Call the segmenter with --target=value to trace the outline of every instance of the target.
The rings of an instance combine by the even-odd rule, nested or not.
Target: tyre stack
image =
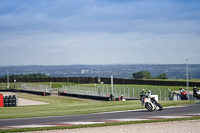
[[[16,95],[10,96],[12,95],[8,96],[4,96],[4,107],[16,107],[18,104],[18,97]]]
[[[8,96],[4,96],[4,101],[3,99],[4,103],[4,107],[8,107]]]
[[[12,106],[16,106],[14,107],[18,106],[18,97],[15,95],[13,95],[12,98]]]

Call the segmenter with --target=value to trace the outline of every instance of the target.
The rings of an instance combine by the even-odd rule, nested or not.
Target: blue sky
[[[59,65],[82,64],[182,64],[186,63],[186,59],[189,59],[189,63],[194,64],[200,64],[200,7],[200,0],[72,0],[0,0],[0,65]]]

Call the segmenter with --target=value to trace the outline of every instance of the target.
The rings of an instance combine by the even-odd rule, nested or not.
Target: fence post
[[[130,91],[128,86],[128,99],[130,96]]]
[[[161,90],[162,89],[158,88],[160,91],[160,102],[162,98],[161,97]]]
[[[166,100],[165,97],[166,99],[165,94],[165,89],[164,92],[164,98],[166,102]]]
[[[124,97],[125,95],[125,87],[123,87],[124,89]]]

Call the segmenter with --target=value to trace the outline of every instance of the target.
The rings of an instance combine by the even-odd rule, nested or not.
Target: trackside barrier
[[[8,90],[0,90],[0,91],[5,92],[17,92],[26,93],[38,95],[45,96],[49,96],[52,94],[50,92],[36,91],[23,90],[19,90],[12,89]]]
[[[15,95],[10,96],[12,95],[8,96],[4,96],[3,98],[3,101],[4,107],[14,107],[18,106],[18,97]]]
[[[72,94],[81,95],[86,95],[100,97],[109,97],[109,96],[111,93],[111,86],[105,85],[96,86],[92,87],[88,87],[83,85],[84,86],[79,85],[69,86],[64,86],[63,84],[62,89],[58,90],[62,93]],[[122,94],[126,99],[140,99],[140,93],[142,92],[142,88],[125,87],[121,86],[120,87],[116,86],[114,86],[113,89],[113,96],[114,94],[115,98],[119,98]],[[154,95],[158,95],[158,99],[161,100],[169,100],[169,93],[167,89],[163,89],[155,88],[151,89],[145,88],[145,89],[148,93],[149,89]]]
[[[0,94],[0,107],[4,107],[3,98],[3,94]]]
[[[31,94],[35,94],[43,96],[47,96],[51,95],[51,84],[50,86],[48,85],[35,84],[27,83],[23,83],[21,84],[21,88],[20,92],[31,93]]]
[[[65,93],[59,92],[59,95],[66,96],[76,97],[81,98],[87,99],[100,100],[105,101],[109,101],[109,97],[103,97],[88,95],[74,94]]]

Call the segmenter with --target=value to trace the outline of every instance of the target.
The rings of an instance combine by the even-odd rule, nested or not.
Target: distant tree
[[[156,79],[168,79],[167,74],[165,73],[161,74],[158,76],[154,78]]]
[[[145,79],[151,79],[152,77],[150,72],[146,71],[138,71],[140,72],[133,73],[133,79],[138,79],[136,80]]]
[[[133,73],[133,79],[139,80],[144,79],[168,79],[167,74],[165,73],[161,74],[156,77],[152,77],[150,72],[146,71],[138,71],[140,72]]]
[[[25,74],[15,75],[11,75],[8,77],[13,78],[46,78],[51,77],[44,74],[38,73],[34,73],[32,74]],[[5,79],[7,76],[4,76]]]

